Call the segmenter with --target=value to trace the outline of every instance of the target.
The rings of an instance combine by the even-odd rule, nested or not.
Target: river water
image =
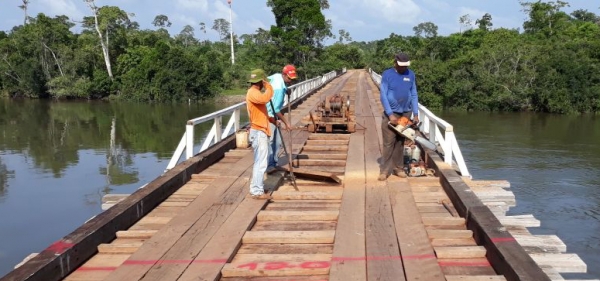
[[[70,232],[101,211],[101,199],[104,194],[130,193],[158,176],[165,168],[184,131],[186,120],[224,108],[226,104],[180,105],[152,105],[131,103],[23,101],[0,100],[0,277],[31,252],[38,252]],[[532,214],[542,221],[542,227],[531,232],[539,234],[556,234],[567,244],[568,252],[579,254],[587,263],[590,274],[582,277],[600,277],[600,160],[600,118],[591,116],[562,116],[538,114],[460,113],[445,112],[440,116],[454,125],[458,141],[474,179],[501,179],[510,181],[518,206],[512,209],[510,214]],[[196,129],[208,130],[212,124],[207,124]]]

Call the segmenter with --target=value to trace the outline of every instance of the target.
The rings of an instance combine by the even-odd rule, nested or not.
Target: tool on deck
[[[280,130],[279,136],[286,156],[288,160],[289,169],[288,172],[289,172],[292,183],[293,186],[296,191],[300,191],[299,190],[297,186],[295,177],[293,169],[292,158],[290,154],[288,154],[288,153],[285,142],[282,135]],[[279,120],[277,115],[273,104],[270,100],[269,103],[273,112],[273,115],[277,123],[278,119]],[[291,129],[290,131],[290,140],[291,140]],[[289,97],[288,99],[288,107],[289,105]],[[277,153],[275,150],[273,153]],[[290,141],[290,145],[291,145],[291,141]]]
[[[418,131],[418,123],[416,124],[406,117],[402,116],[398,121],[398,125],[394,125],[388,122],[388,126],[403,136],[409,139],[414,142],[416,142],[427,148],[436,151],[437,147],[434,143],[416,134],[416,131]]]

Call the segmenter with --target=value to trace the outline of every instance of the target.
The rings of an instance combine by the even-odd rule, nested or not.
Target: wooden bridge
[[[280,171],[267,176],[266,186],[273,191],[273,200],[257,200],[247,197],[253,161],[252,150],[236,149],[234,135],[224,138],[197,155],[186,160],[32,258],[0,280],[127,280],[265,280],[293,281],[310,280],[416,280],[427,281],[536,280],[565,280],[559,273],[586,272],[586,265],[575,255],[565,253],[567,247],[555,236],[534,236],[527,230],[540,224],[531,216],[506,216],[507,209],[517,203],[506,181],[477,181],[459,175],[456,168],[434,151],[425,150],[427,165],[437,171],[434,177],[399,178],[392,175],[387,181],[377,181],[381,151],[381,109],[378,88],[368,71],[348,71],[293,104],[292,123],[297,124],[325,96],[338,92],[349,94],[356,118],[356,132],[351,134],[326,134],[295,130],[292,136],[296,164],[303,168],[333,173],[343,180],[343,185],[299,179],[297,192]]]

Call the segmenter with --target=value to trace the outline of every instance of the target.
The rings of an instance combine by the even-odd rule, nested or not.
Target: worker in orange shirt
[[[249,137],[254,153],[254,162],[251,182],[250,185],[250,195],[256,199],[270,199],[269,195],[265,194],[263,178],[268,165],[269,145],[269,138],[272,133],[270,127],[270,123],[277,125],[278,121],[268,115],[267,104],[273,96],[273,88],[268,81],[264,70],[260,69],[256,69],[251,72],[248,82],[251,84],[246,96],[247,108],[251,125]],[[261,92],[264,88],[265,92]]]

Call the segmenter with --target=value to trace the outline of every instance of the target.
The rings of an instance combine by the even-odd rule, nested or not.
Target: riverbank
[[[236,104],[237,103],[244,102],[246,97],[245,95],[219,95],[212,99],[216,103]]]

